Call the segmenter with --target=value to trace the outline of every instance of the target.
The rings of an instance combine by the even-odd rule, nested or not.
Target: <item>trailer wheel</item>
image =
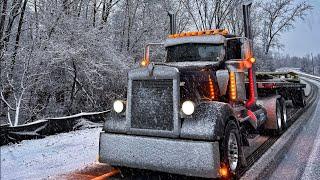
[[[297,93],[297,97],[296,95],[293,99],[292,98],[294,106],[303,108],[304,107],[306,106],[306,97],[304,91],[305,90],[299,90],[295,93]]]
[[[282,126],[283,116],[282,116],[283,114],[282,109],[283,109],[281,105],[279,98],[276,102],[276,126],[277,124],[276,134],[281,134],[282,132],[283,127]]]
[[[234,177],[236,177],[239,171],[241,165],[241,161],[240,157],[241,151],[240,136],[238,128],[235,122],[233,121],[229,121],[225,129],[224,139],[223,139],[220,150],[222,167],[226,167],[227,168],[229,172],[229,176]]]
[[[306,98],[304,90],[299,91],[301,92],[301,96],[302,100],[301,107],[305,107],[307,103],[306,102]]]
[[[282,114],[282,130],[285,130],[286,129],[288,125],[287,118],[287,108],[285,99],[282,98],[281,100]]]

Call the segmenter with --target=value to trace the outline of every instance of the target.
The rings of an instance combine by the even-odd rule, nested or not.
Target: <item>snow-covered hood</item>
[[[182,69],[194,69],[192,68],[197,69],[210,68],[217,68],[220,64],[219,62],[215,62],[206,61],[202,62],[177,62],[165,63],[164,65],[175,67],[179,69],[179,70]]]

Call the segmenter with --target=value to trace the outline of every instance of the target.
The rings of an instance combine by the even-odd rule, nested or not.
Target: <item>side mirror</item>
[[[162,46],[165,44],[161,43],[150,43],[146,45],[144,51],[144,57],[142,61],[140,62],[140,66],[145,67],[149,65],[150,63],[150,47],[153,46]]]

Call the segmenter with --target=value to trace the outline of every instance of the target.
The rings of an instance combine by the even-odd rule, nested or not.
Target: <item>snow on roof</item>
[[[213,44],[223,44],[226,38],[222,35],[212,35],[208,36],[193,36],[178,38],[170,38],[166,39],[164,46],[167,47],[184,44],[189,43],[196,43]]]

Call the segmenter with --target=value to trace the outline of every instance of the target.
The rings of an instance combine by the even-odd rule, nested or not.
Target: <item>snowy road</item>
[[[6,180],[17,179],[21,180],[34,179],[46,179],[51,178],[55,179],[54,176],[61,174],[65,174],[90,165],[95,163],[98,152],[98,143],[100,128],[83,130],[82,130],[50,136],[43,139],[22,141],[21,143],[12,145],[1,146],[1,180]]]
[[[279,179],[280,176],[282,180],[288,179],[289,180],[296,179],[320,179],[320,97],[318,96],[316,101],[316,105],[314,113],[310,117],[307,123],[305,123],[302,131],[298,135],[286,154],[284,159],[282,159],[280,163],[274,171],[270,174],[269,179]],[[320,83],[316,81],[311,81],[319,87],[320,87]]]

